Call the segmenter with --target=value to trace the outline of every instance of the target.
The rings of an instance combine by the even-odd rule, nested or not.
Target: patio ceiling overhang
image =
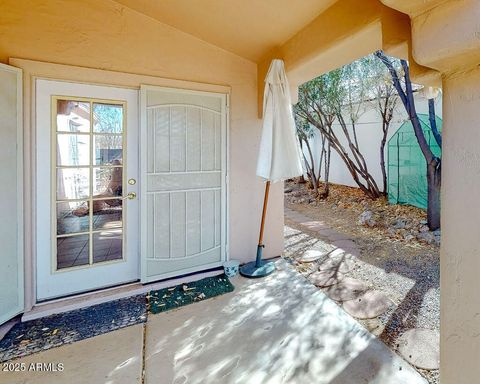
[[[292,88],[292,96],[295,100],[297,86],[304,82],[379,49],[383,49],[389,54],[410,60],[412,76],[416,82],[434,86],[440,86],[440,74],[436,71],[417,64],[413,56],[410,19],[409,14],[415,14],[440,2],[435,0],[411,0],[405,1],[383,0],[306,0],[293,4],[288,0],[228,0],[206,0],[200,1],[178,0],[114,0],[127,7],[256,63],[258,67],[258,100],[260,112],[263,98],[263,80],[272,58],[280,58],[284,60]]]

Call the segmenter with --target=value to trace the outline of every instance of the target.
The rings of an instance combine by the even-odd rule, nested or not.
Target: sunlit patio
[[[240,277],[233,279],[235,291],[219,297],[156,315],[149,315],[147,323],[133,326],[15,360],[18,363],[44,362],[63,363],[63,372],[38,372],[10,373],[5,376],[8,383],[101,383],[142,383],[142,369],[145,383],[353,383],[409,384],[425,383],[424,379],[411,367],[287,264],[283,259],[276,262],[277,272],[263,279],[247,279]]]

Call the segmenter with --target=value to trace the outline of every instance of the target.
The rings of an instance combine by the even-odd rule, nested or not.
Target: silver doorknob
[[[131,200],[135,199],[137,195],[136,194],[135,192],[132,192],[128,193],[124,198],[123,196],[123,200],[124,200],[128,199]]]

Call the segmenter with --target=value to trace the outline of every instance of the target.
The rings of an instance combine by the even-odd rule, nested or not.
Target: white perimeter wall
[[[365,111],[361,116],[356,126],[359,145],[361,153],[364,155],[369,171],[374,177],[380,189],[382,189],[382,176],[380,164],[380,145],[382,137],[382,121],[380,116],[371,103],[365,103]],[[347,168],[335,150],[332,147],[330,174],[329,180],[333,183],[356,187],[357,186]],[[398,101],[393,120],[390,126],[385,149],[385,159],[386,167],[388,164],[388,141],[404,121],[409,120],[403,105],[399,99]],[[315,128],[316,136],[310,140],[315,161],[317,173],[321,148],[321,140],[317,130]],[[428,114],[428,100],[420,93],[415,95],[416,108],[418,113]],[[344,148],[348,150],[348,145],[344,135],[338,123],[335,123],[333,127],[337,136],[342,142]],[[440,94],[435,103],[436,115],[442,118],[442,96]],[[305,147],[304,150],[308,160],[308,153]],[[321,179],[323,180],[323,170]]]

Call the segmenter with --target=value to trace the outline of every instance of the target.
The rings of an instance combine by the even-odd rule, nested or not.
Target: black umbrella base
[[[250,262],[244,265],[240,269],[240,274],[245,277],[252,278],[257,278],[264,277],[270,274],[275,271],[275,267],[274,262],[261,260],[258,267],[256,261]]]

